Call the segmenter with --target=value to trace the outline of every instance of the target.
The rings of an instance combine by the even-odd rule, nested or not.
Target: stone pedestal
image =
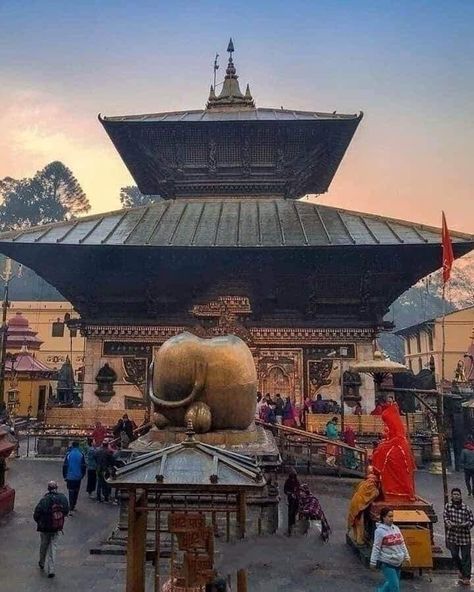
[[[221,430],[195,435],[196,439],[205,444],[221,447],[227,450],[253,458],[261,467],[268,468],[278,466],[281,461],[278,448],[272,434],[260,426],[253,424],[245,430]],[[128,449],[134,453],[144,453],[158,450],[182,442],[186,437],[186,428],[168,428],[162,429],[152,428],[148,433],[132,443]]]

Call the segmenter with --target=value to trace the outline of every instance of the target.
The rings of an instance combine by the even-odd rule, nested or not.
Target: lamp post
[[[5,260],[4,272],[0,274],[0,278],[4,280],[4,292],[2,306],[1,346],[0,353],[0,405],[6,405],[5,396],[5,373],[6,359],[7,337],[8,332],[7,317],[7,311],[10,306],[9,297],[9,285],[13,276],[12,267],[12,261],[8,256]],[[20,265],[16,273],[17,277],[21,276],[22,267]]]

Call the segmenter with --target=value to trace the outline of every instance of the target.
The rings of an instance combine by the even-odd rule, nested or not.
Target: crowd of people
[[[115,468],[123,464],[119,457],[121,450],[126,449],[137,436],[146,432],[151,427],[148,413],[139,428],[125,413],[110,430],[98,420],[84,445],[77,440],[73,441],[65,455],[62,470],[68,496],[60,493],[57,482],[51,480],[47,486],[47,493],[41,498],[34,511],[34,517],[40,537],[39,568],[45,572],[49,578],[54,578],[58,538],[63,529],[65,518],[74,516],[82,483],[86,479],[86,491],[89,498],[101,503],[118,503],[118,491],[112,496],[112,489],[107,480]]]
[[[68,497],[59,492],[58,484],[54,481],[47,483],[47,492],[39,501],[34,511],[34,519],[40,534],[39,567],[50,578],[55,577],[55,562],[59,535],[62,531],[66,517],[74,516],[82,481],[86,479],[86,491],[89,497],[100,502],[117,502],[117,493],[114,497],[107,479],[120,463],[119,457],[120,449],[127,447],[139,430],[125,414],[110,431],[98,421],[86,445],[81,447],[79,441],[74,441],[64,457],[63,471]],[[395,592],[400,591],[400,576],[402,567],[410,564],[410,556],[401,531],[394,523],[394,509],[388,505],[381,509],[379,519],[374,532],[370,564],[371,568],[379,568],[385,580],[378,591]],[[471,530],[474,526],[474,516],[470,507],[463,502],[461,490],[455,487],[451,491],[451,499],[445,506],[443,516],[446,538],[446,543],[458,572],[458,585],[467,587],[471,584]],[[287,500],[287,535],[291,536],[297,523],[301,525],[301,531],[306,532],[315,521],[323,542],[328,542],[332,530],[320,502],[307,483],[301,483],[295,470],[291,469],[285,482],[283,490]],[[289,397],[283,397],[278,394],[273,398],[259,394],[258,407],[258,417],[266,422],[293,426],[299,425],[297,415]],[[474,438],[469,438],[461,455],[460,462],[465,474],[467,493],[469,497],[474,496]],[[338,419],[335,415],[327,422],[325,434],[328,440],[342,440],[351,446],[355,446],[355,433],[348,427],[341,436],[338,424]],[[360,487],[366,486],[367,491],[361,489],[362,509],[378,495],[377,477],[374,473],[377,464],[374,457],[374,467]],[[335,465],[338,446],[327,445],[327,463]],[[346,466],[355,461],[349,449],[344,455],[343,461]],[[357,523],[357,515],[352,521],[350,509],[348,522],[353,526]],[[140,427],[149,429],[148,416]],[[393,401],[387,401],[386,405],[396,407]]]
[[[300,418],[296,408],[291,401],[289,396],[282,397],[279,392],[273,397],[268,393],[263,396],[261,392],[257,392],[257,396],[256,417],[266,423],[280,425],[284,425],[288,427],[297,427],[301,425]]]

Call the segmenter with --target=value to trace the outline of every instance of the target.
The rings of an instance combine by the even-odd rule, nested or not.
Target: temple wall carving
[[[343,363],[343,371],[347,369],[352,360],[371,359],[373,348],[374,330],[358,328],[307,328],[243,327],[244,331],[232,331],[233,327],[220,324],[206,326],[200,325],[190,327],[178,326],[111,325],[85,327],[86,342],[85,357],[84,407],[95,408],[105,407],[118,409],[133,408],[144,404],[147,367],[152,358],[154,350],[170,337],[186,330],[202,336],[213,336],[217,334],[235,333],[246,340],[254,355],[259,381],[259,390],[264,393],[289,395],[296,404],[301,405],[305,395],[314,396],[320,392],[325,397],[340,401],[340,361],[327,358],[328,352],[340,346],[346,346],[349,355]],[[114,386],[115,395],[106,403],[101,402],[95,394],[97,373],[106,362],[117,373],[117,380]],[[372,409],[374,398],[371,377],[362,376],[361,392],[364,396],[361,403],[368,412]],[[213,315],[212,309],[207,314]]]

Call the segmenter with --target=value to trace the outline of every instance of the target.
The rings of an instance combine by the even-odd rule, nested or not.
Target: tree
[[[71,170],[58,160],[45,166],[44,169],[37,174],[38,180],[42,187],[44,195],[48,197],[55,202],[58,202],[65,208],[67,216],[74,217],[80,214],[84,214],[90,210],[90,205],[87,197]]]
[[[71,171],[62,162],[56,161],[46,166],[32,177],[18,180],[8,177],[0,181],[0,230],[14,229],[71,219],[90,210],[90,205],[86,195]]]
[[[147,205],[162,200],[161,196],[157,195],[145,195],[141,193],[137,186],[127,186],[121,188],[120,193],[120,201],[123,208],[128,208]]]

